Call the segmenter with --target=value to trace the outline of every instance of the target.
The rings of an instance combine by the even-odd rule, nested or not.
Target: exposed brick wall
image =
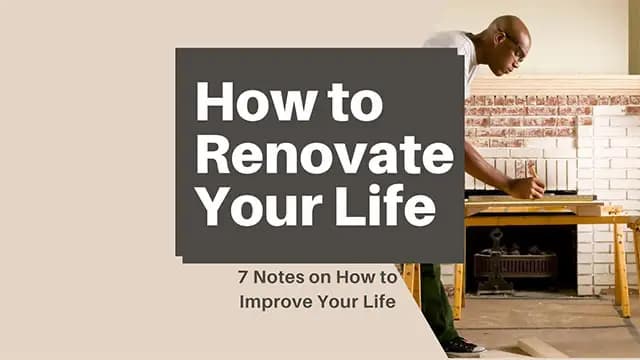
[[[527,161],[544,161],[563,170],[553,169],[555,174],[566,173],[565,186],[582,194],[596,195],[607,204],[621,205],[626,211],[640,211],[640,95],[622,96],[591,95],[587,96],[473,96],[465,102],[466,123],[465,132],[467,137],[487,160],[499,169],[513,176],[525,175]],[[578,295],[598,294],[614,285],[612,229],[610,225],[579,225],[578,230]],[[633,234],[625,227],[626,237],[625,247],[630,285],[638,285],[638,280],[633,251]],[[445,265],[442,270],[442,278],[446,285],[453,284],[453,266]],[[484,188],[477,181],[467,176],[465,183],[466,188]],[[552,184],[561,188],[560,184]]]
[[[570,96],[547,96],[529,95],[527,96],[473,96],[466,100],[465,109],[466,125],[465,134],[472,143],[478,147],[504,148],[521,147],[535,147],[540,143],[540,139],[574,138],[576,134],[576,127],[580,125],[592,125],[593,106],[602,105],[625,105],[629,114],[640,114],[640,96],[600,96],[592,95]]]

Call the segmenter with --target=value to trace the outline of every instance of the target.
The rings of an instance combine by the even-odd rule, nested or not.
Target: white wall
[[[505,14],[517,15],[525,21],[532,35],[532,49],[524,64],[517,72],[521,74],[532,73],[559,73],[574,74],[578,73],[621,74],[628,74],[628,0],[486,0],[482,1],[470,0],[447,0],[443,15],[433,27],[437,30],[464,30],[476,33],[484,29],[493,18]],[[482,73],[488,73],[485,66]]]

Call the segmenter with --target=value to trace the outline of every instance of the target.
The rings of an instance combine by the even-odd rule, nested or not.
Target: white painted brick
[[[623,190],[599,190],[597,193],[599,201],[600,200],[625,200],[627,197],[627,192]],[[599,226],[609,227],[608,226],[610,225],[604,224],[600,225]],[[599,230],[601,229],[596,229]],[[609,229],[604,229],[607,230]]]
[[[595,168],[598,169],[609,169],[610,167],[610,159],[606,158],[602,158],[600,159],[595,159],[593,163]]]
[[[593,249],[594,253],[611,253],[611,244],[604,242],[598,242],[593,244]],[[611,243],[613,240],[612,235],[609,236],[612,236],[610,237]]]
[[[548,149],[544,149],[544,158],[550,159],[551,158],[576,158],[577,156],[577,150],[575,149],[557,148],[546,148]]]
[[[578,287],[577,292],[579,296],[590,296],[595,295],[594,288],[592,285],[578,285]]]
[[[593,241],[593,232],[579,232],[577,235],[578,239],[578,243],[584,243],[591,244]]]
[[[576,148],[576,141],[573,139],[575,138],[558,138],[557,141],[557,148]]]
[[[591,159],[593,156],[593,152],[594,152],[593,148],[578,148],[577,151],[577,155],[579,159]]]
[[[594,264],[594,268],[593,269],[595,274],[609,274],[610,272],[609,267],[611,266],[607,264]]]
[[[640,159],[611,159],[611,168],[618,169],[622,169],[620,168],[626,169],[631,168],[635,169],[639,169],[640,167]]]
[[[602,231],[606,232],[611,231],[611,225],[609,224],[595,224],[597,225],[593,225],[593,230],[596,231]]]
[[[465,174],[465,189],[472,189],[474,188],[475,180],[472,176],[466,173]]]
[[[593,107],[593,112],[594,116],[605,115],[613,115],[611,116],[620,115],[625,115],[626,113],[626,106],[620,105],[598,105]]]
[[[579,180],[577,181],[577,185],[578,191],[582,193],[582,192],[586,193],[587,192],[592,193],[593,191],[593,180],[589,179],[587,180]]]
[[[636,200],[619,200],[613,202],[614,205],[618,205],[622,206],[624,210],[629,211],[640,211],[640,201]]]
[[[592,137],[581,137],[577,139],[576,143],[576,147],[579,149],[591,149],[594,147],[594,143],[595,139]]]
[[[579,138],[582,137],[589,138],[593,136],[593,126],[579,126],[577,130],[577,135]]]
[[[597,137],[601,137],[626,136],[626,128],[622,127],[595,127],[594,130],[594,136]]]
[[[596,148],[594,152],[594,156],[597,158],[626,158],[626,148],[619,148],[615,147],[617,148]]]
[[[589,264],[593,263],[593,254],[588,254],[584,253],[580,254],[580,252],[577,256],[577,260],[578,264]]]
[[[594,253],[593,256],[594,263],[606,263],[608,264],[613,262],[613,254],[598,253]]]
[[[446,275],[453,275],[454,273],[454,265],[452,264],[442,264],[441,267],[441,274]]]
[[[611,179],[610,182],[610,188],[613,189],[626,189],[633,190],[640,189],[640,180],[634,179],[627,179],[623,180],[619,179]],[[626,173],[625,171],[625,175],[626,177]]]
[[[632,200],[640,200],[640,191],[627,191],[627,199]]]
[[[627,180],[626,179],[626,170],[622,169],[614,169],[600,168],[595,171],[595,178],[598,179],[621,179],[618,181],[629,181]]]
[[[578,246],[578,253],[592,253],[593,251],[593,244],[591,243],[580,243],[579,241]]]
[[[630,128],[626,128],[627,133],[625,134],[628,136],[640,136],[640,127],[628,127]]]
[[[541,158],[543,154],[543,153],[542,149],[530,148],[513,148],[515,149],[511,149],[510,153],[512,158]]]
[[[609,118],[610,122],[611,127],[629,127],[640,126],[640,117],[636,116],[613,116]]]
[[[593,264],[579,264],[577,268],[578,274],[579,275],[592,275],[593,273]]]
[[[627,242],[632,243],[633,243],[634,239],[633,241],[633,232],[629,231],[625,231],[626,239]]]
[[[441,275],[441,280],[444,285],[453,285],[454,279],[453,275]]]
[[[597,294],[595,295],[608,293],[609,294],[613,293],[611,289],[613,287],[610,285],[597,285],[599,286],[594,286],[594,293]]]
[[[477,148],[478,152],[484,157],[489,158],[508,158],[509,156],[509,149],[499,148]]]
[[[640,179],[640,169],[627,169],[627,178],[630,179]]]
[[[640,137],[628,137],[624,136],[626,137],[613,137],[609,139],[611,143],[618,147],[640,147]]]
[[[579,167],[578,172],[578,179],[581,180],[592,180],[593,178],[594,173],[593,169],[580,169]]]
[[[640,148],[636,148],[630,147],[631,148],[627,148],[627,156],[630,158],[640,158]]]
[[[594,284],[599,285],[606,285],[613,284],[614,282],[614,275],[612,274],[596,274],[594,277]]]
[[[594,163],[593,159],[589,158],[588,159],[584,158],[579,158],[577,161],[578,168],[581,169],[590,169],[594,167]]]
[[[634,246],[633,242],[625,242],[624,247],[625,252],[628,254],[634,254]]]
[[[534,148],[543,148],[555,147],[556,145],[556,140],[552,138],[531,138],[529,139],[525,139],[525,147]]]
[[[593,284],[593,275],[578,275],[578,285],[589,285]]]
[[[594,232],[593,234],[593,238],[594,242],[602,242],[611,243],[613,240],[613,234],[610,232]]]
[[[580,195],[592,195],[595,190],[593,189],[605,189],[609,189],[609,180],[597,179],[599,180],[587,179],[578,180],[578,187],[579,191],[584,192]],[[587,190],[589,193],[585,193]]]
[[[593,118],[592,119],[593,127],[600,127],[609,126],[610,124],[609,117],[607,116],[599,116],[594,114]]]
[[[590,233],[594,231],[594,225],[586,224],[579,224],[578,223],[577,228],[578,233]]]
[[[594,185],[596,191],[600,189],[609,189],[610,185],[610,184],[609,180],[603,179],[596,179]]]

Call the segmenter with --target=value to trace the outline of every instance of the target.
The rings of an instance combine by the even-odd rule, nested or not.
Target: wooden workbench
[[[490,202],[484,201],[471,201],[465,202],[465,235],[467,227],[480,226],[508,226],[541,225],[608,224],[614,225],[613,241],[614,245],[615,293],[615,305],[620,306],[622,317],[630,317],[629,290],[624,245],[623,226],[627,226],[634,231],[634,246],[639,286],[640,284],[640,215],[634,215],[624,214],[620,208],[608,207],[601,202],[586,200],[564,200],[559,198],[524,201],[511,200]],[[455,264],[454,308],[453,306],[454,319],[459,320],[464,306],[464,264]],[[405,264],[403,273],[403,277],[417,303],[420,304],[419,264]]]

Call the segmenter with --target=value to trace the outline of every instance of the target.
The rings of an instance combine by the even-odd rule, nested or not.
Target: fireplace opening
[[[528,226],[468,227],[466,234],[466,291],[471,294],[483,295],[492,294],[514,294],[520,292],[551,292],[569,295],[577,295],[577,225],[536,225]],[[476,190],[466,195],[501,195],[490,191],[480,192]],[[506,216],[522,216],[528,214],[500,214]],[[563,192],[562,195],[574,195],[569,192]]]

